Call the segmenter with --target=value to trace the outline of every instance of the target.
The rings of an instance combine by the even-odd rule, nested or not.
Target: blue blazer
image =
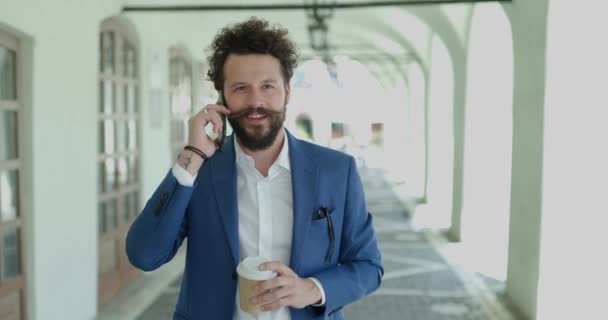
[[[185,269],[178,301],[173,320],[233,320],[237,285],[236,269],[239,259],[237,180],[234,145],[234,138],[230,137],[224,147],[201,166],[194,187],[186,187],[179,184],[171,172],[167,174],[129,230],[126,242],[127,255],[132,264],[143,271],[155,270],[173,258],[185,238],[188,237]],[[315,277],[320,280],[326,295],[326,304],[322,307],[290,308],[291,320],[318,319],[343,319],[342,307],[369,294],[379,287],[384,272],[371,217],[367,209],[362,186],[355,162],[351,156],[297,139],[288,133],[294,209],[292,248],[289,266],[301,277]],[[335,239],[333,254],[327,259],[331,243],[327,219],[317,213],[321,207],[328,208],[333,222]]]

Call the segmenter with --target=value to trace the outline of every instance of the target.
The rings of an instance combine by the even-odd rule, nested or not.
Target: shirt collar
[[[289,171],[291,171],[290,161],[289,156],[289,141],[287,132],[283,127],[284,133],[284,142],[281,150],[278,156],[273,165],[278,165]],[[235,137],[235,144],[234,142],[236,159],[237,163],[242,164],[247,164],[251,166],[251,167],[255,167],[254,159],[243,151],[238,141],[236,141],[236,134]]]

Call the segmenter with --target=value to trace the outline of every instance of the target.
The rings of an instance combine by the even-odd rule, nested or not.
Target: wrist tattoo
[[[190,153],[186,159],[184,161],[184,165],[186,170],[188,169],[190,164],[191,164],[192,160],[192,154],[190,151]]]

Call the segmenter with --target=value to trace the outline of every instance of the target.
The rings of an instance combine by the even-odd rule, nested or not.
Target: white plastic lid
[[[273,278],[276,276],[276,272],[268,270],[264,271],[259,270],[259,265],[269,260],[265,258],[260,256],[255,257],[248,257],[243,260],[237,267],[237,273],[242,277],[246,278],[250,280],[268,280]]]

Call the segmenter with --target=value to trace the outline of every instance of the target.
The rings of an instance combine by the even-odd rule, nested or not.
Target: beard
[[[276,111],[261,107],[255,108],[251,107],[229,116],[228,120],[240,142],[246,148],[252,151],[259,151],[268,149],[272,145],[281,129],[286,118],[286,107],[284,106],[282,111]],[[247,116],[255,113],[257,113],[267,117],[267,124],[253,125],[247,123]]]

